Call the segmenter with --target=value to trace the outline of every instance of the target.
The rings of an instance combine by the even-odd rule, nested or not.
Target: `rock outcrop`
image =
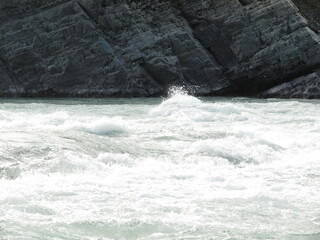
[[[311,11],[296,0],[296,5],[290,0],[138,0],[0,0],[0,96],[22,96],[31,97],[42,96],[89,97],[128,96],[126,97],[155,96],[164,94],[171,85],[182,85],[200,95],[230,95],[253,96],[277,85],[305,75],[312,74],[320,65],[320,42],[317,17],[304,18],[301,14]],[[305,97],[304,93],[288,95],[282,97]],[[279,95],[271,95],[275,97],[281,97],[282,91],[278,91]],[[259,96],[270,96],[265,93]]]
[[[320,69],[319,72],[317,72],[304,76],[298,78],[287,83],[284,83],[268,90],[264,92],[260,95],[260,97],[269,98],[295,98],[316,99],[320,99]]]

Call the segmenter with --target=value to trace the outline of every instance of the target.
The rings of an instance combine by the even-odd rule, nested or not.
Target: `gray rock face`
[[[292,1],[299,9],[302,15],[308,20],[308,24],[312,30],[318,33],[319,35],[320,31],[320,1],[318,0],[292,0]]]
[[[289,0],[155,0],[151,1],[115,0],[0,0],[0,96],[78,96],[82,97],[133,96],[152,96],[163,95],[171,85],[183,85],[201,95],[254,95],[289,79],[312,71],[320,65],[320,36],[309,28],[307,20],[303,18],[296,6]]]
[[[203,6],[203,10],[191,6],[196,2],[190,0],[190,5],[184,3],[184,14],[189,20],[194,30],[196,36],[227,70],[227,74],[240,93],[251,94],[274,85],[278,82],[291,76],[298,74],[308,68],[312,68],[320,63],[320,37],[308,27],[307,22],[299,13],[297,8],[289,1],[284,1],[280,0],[274,1],[240,1],[241,5],[237,0],[229,1],[213,1],[207,6]]]
[[[270,98],[295,98],[316,99],[320,99],[320,71],[304,76],[300,77],[292,81],[280,85],[270,89],[266,91],[261,94],[261,97]]]
[[[101,31],[82,9],[77,2],[71,1],[26,17],[22,19],[11,20],[1,25],[0,32],[0,40],[3,44],[0,48],[0,56],[7,65],[9,70],[15,78],[14,83],[20,88],[13,91],[25,96],[40,96],[44,95],[63,96],[78,96],[105,95],[109,96],[121,94],[139,94],[143,90],[145,95],[161,90],[157,83],[141,75],[140,79],[130,82],[128,81],[130,74],[130,67],[119,58],[113,48],[104,37]],[[144,84],[139,84],[144,87],[140,90],[138,81],[144,79]],[[13,89],[8,89],[7,94],[11,93]]]

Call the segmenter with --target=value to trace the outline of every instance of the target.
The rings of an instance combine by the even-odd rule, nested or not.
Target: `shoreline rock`
[[[308,8],[298,0],[229,0],[176,0],[132,1],[118,0],[114,1],[104,0],[9,0],[0,2],[0,97],[148,97],[164,95],[171,85],[181,85],[194,90],[196,95],[209,96],[268,96],[266,90],[300,76],[313,73],[320,65],[320,38],[315,26],[319,23],[314,8]],[[311,11],[313,15],[306,20],[302,15]],[[304,94],[293,94],[293,96],[304,97]],[[277,91],[280,98],[283,91]]]
[[[272,88],[260,94],[259,97],[266,98],[292,98],[315,99],[320,99],[320,69],[319,71],[314,73],[303,76],[300,77],[289,82],[285,83],[282,84]]]

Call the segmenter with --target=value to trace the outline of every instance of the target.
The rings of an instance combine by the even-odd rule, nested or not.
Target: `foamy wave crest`
[[[169,90],[169,98],[165,100],[157,107],[152,110],[151,110],[150,114],[153,116],[158,117],[169,117],[167,116],[177,117],[180,119],[185,117],[186,118],[196,109],[202,104],[201,100],[195,97],[191,96],[182,88],[174,87]]]
[[[104,117],[100,118],[84,117],[71,116],[68,112],[64,111],[58,111],[50,113],[32,115],[25,113],[20,113],[15,115],[11,113],[5,114],[0,113],[0,127],[6,128],[25,129],[29,129],[34,130],[38,129],[45,130],[64,130],[62,131],[71,130],[82,131],[94,134],[101,135],[121,133],[128,131],[127,123],[122,120],[123,119],[117,117],[113,118]]]
[[[151,110],[150,113],[153,117],[165,117],[170,119],[174,121],[184,121],[207,122],[222,121],[223,119],[236,120],[247,120],[252,114],[249,109],[245,108],[243,104],[237,104],[229,102],[211,102],[206,103],[195,97],[190,95],[182,88],[174,88],[169,90],[169,98],[164,100],[159,106]]]
[[[64,130],[72,130],[83,131],[94,134],[99,135],[101,135],[114,134],[127,132],[128,130],[127,124],[121,119],[117,118],[104,118],[96,120],[83,122],[81,121],[69,121],[62,125],[60,128]]]
[[[109,153],[100,153],[97,158],[98,161],[104,163],[108,165],[112,165],[116,164],[126,166],[130,166],[134,165],[134,160],[127,154]]]
[[[44,114],[39,114],[31,115],[26,112],[20,113],[14,113],[10,112],[3,114],[4,118],[0,119],[0,126],[4,128],[9,128],[32,129],[51,129],[64,124],[67,120],[71,118],[69,114],[67,112],[63,111],[52,112],[54,113]]]
[[[13,178],[18,177],[20,173],[25,176],[32,174],[61,174],[66,175],[76,173],[87,173],[100,174],[104,175],[110,170],[112,166],[117,166],[127,168],[135,166],[135,159],[128,154],[105,152],[98,154],[98,156],[93,156],[89,154],[83,153],[67,150],[61,150],[59,153],[49,154],[45,161],[37,161],[35,160],[21,169],[17,167],[5,168],[0,168],[0,177]]]
[[[229,136],[222,139],[214,139],[200,140],[191,145],[190,149],[187,151],[189,155],[200,155],[216,157],[228,160],[232,164],[238,165],[249,164],[257,164],[270,162],[272,160],[280,154],[280,150],[273,147],[271,143],[264,142],[258,139],[247,137],[249,138],[239,138],[235,136]]]

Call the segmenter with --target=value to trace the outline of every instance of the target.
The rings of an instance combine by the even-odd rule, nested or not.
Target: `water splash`
[[[201,100],[188,94],[183,87],[172,87],[171,89],[170,87],[168,94],[169,98],[165,99],[159,106],[153,109],[150,113],[151,115],[161,117],[168,117],[170,116],[174,118],[182,120],[182,118],[188,118],[188,115],[192,114],[193,111],[200,107],[202,103]]]

